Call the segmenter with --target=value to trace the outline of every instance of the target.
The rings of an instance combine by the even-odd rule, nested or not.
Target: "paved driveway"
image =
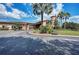
[[[24,55],[26,54],[27,56],[27,54],[32,55],[36,55],[34,54],[38,55],[36,54],[40,55],[44,54],[42,55],[62,55],[66,54],[69,55],[67,54],[73,55],[71,54],[75,55],[75,54],[79,55],[79,37],[63,37],[55,36],[51,37],[47,36],[48,37],[42,36],[36,36],[28,34],[26,31],[0,31],[0,54],[3,55],[21,55],[19,54]]]

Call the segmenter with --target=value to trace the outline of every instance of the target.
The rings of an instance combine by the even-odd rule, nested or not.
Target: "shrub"
[[[47,27],[48,26],[40,26],[40,33],[47,33],[47,29],[48,31]]]
[[[79,24],[71,22],[66,22],[66,27],[65,25],[66,29],[76,30],[79,30]],[[64,23],[63,26],[64,28]]]
[[[14,26],[12,27],[14,31],[15,30],[21,30],[21,24],[19,22],[15,22]]]
[[[53,31],[53,30],[52,26],[48,25],[47,26],[47,33],[51,34]]]
[[[0,28],[0,30],[9,30],[9,28],[7,27],[3,27],[5,28]]]
[[[38,33],[39,31],[39,29],[35,29],[31,31],[33,31],[33,33]]]
[[[54,25],[55,25],[54,29],[61,29],[61,27],[58,22],[58,20],[55,20]]]
[[[53,28],[49,25],[45,25],[47,26],[40,26],[40,33],[47,33],[51,34],[53,32]]]

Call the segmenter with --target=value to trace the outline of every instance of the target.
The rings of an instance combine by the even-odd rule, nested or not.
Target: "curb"
[[[40,36],[51,37],[55,36],[58,37],[76,37],[77,38],[78,37],[79,39],[79,36],[69,35],[54,35],[48,34],[44,34],[32,33],[29,32],[30,35]]]

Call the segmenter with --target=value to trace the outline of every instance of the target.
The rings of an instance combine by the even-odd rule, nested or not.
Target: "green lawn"
[[[61,35],[74,35],[79,36],[79,31],[77,31],[67,30],[61,29],[63,30],[57,30],[57,33]]]
[[[57,29],[59,30],[55,30],[58,34],[63,35],[72,35],[79,36],[79,31],[75,31],[62,29]],[[38,28],[37,30],[32,30],[34,34],[35,33],[39,33],[39,32]]]

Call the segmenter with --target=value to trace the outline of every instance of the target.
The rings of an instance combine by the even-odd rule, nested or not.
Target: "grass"
[[[34,28],[33,33],[39,33],[39,29],[35,29]]]
[[[58,29],[54,31],[57,31],[55,32],[61,35],[70,35],[79,36],[79,31],[75,31],[64,29]],[[38,33],[41,32],[37,29],[34,29],[33,32],[34,33]]]
[[[62,29],[61,30],[57,30],[57,33],[61,35],[72,35],[79,36],[79,31],[75,31]]]

